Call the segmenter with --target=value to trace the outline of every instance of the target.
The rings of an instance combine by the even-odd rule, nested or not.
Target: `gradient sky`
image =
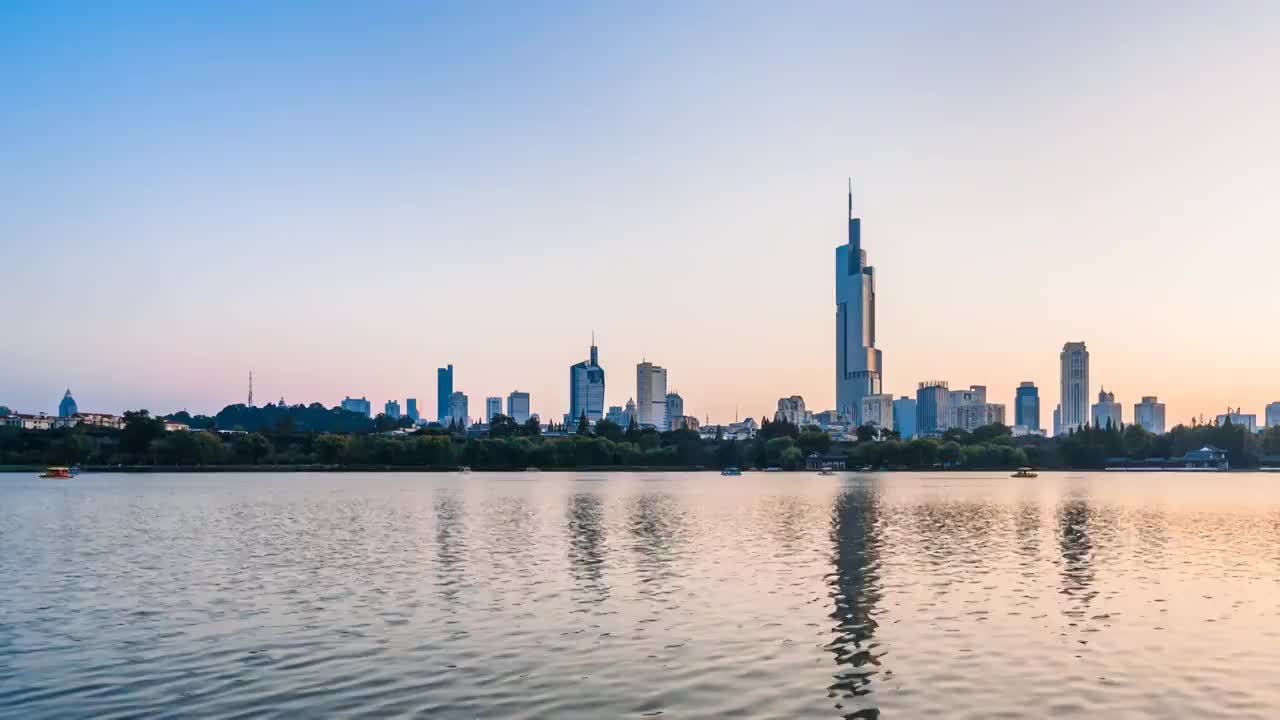
[[[815,411],[834,404],[834,247],[844,240],[845,178],[852,175],[865,246],[878,272],[879,344],[885,355],[885,391],[908,394],[924,378],[988,385],[994,401],[1010,403],[1019,380],[1040,383],[1045,424],[1058,397],[1057,355],[1065,340],[1088,341],[1094,386],[1115,390],[1128,420],[1141,393],[1167,401],[1170,423],[1241,404],[1249,413],[1280,397],[1280,252],[1275,199],[1280,188],[1280,5],[1271,2],[1183,3],[572,3],[81,2],[0,4],[0,264],[9,300],[0,352],[0,405],[50,413],[68,385],[84,410],[212,411],[242,399],[251,368],[260,404],[282,395],[291,402],[415,396],[433,417],[436,367],[451,362],[477,416],[487,395],[525,389],[544,418],[568,410],[568,365],[584,358],[594,328],[608,377],[607,404],[635,395],[635,365],[642,357],[665,366],[689,413],[718,420],[773,412],[778,396],[801,394]]]

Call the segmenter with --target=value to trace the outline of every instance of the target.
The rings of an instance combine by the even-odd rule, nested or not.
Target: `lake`
[[[1252,717],[1280,717],[1280,475],[1063,473],[1016,481],[1001,473],[794,474],[477,473],[466,474],[91,474],[63,482],[0,474],[0,717],[260,717],[589,718]]]

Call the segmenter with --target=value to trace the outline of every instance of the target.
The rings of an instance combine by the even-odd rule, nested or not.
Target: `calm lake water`
[[[0,717],[104,717],[417,716],[433,718],[704,718],[1275,717],[1280,716],[1280,475],[1064,474],[1019,481],[997,474],[814,475],[810,474],[463,474],[90,475],[58,482],[0,474]]]

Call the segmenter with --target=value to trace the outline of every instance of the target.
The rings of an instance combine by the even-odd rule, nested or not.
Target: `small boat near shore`
[[[740,469],[736,467],[726,467],[722,469],[721,474],[723,476],[739,476],[742,474]]]
[[[1026,467],[1020,467],[1016,472],[1011,475],[1012,478],[1037,478],[1038,474],[1032,468]]]
[[[67,467],[63,466],[51,466],[46,468],[45,472],[39,475],[40,478],[47,479],[69,479],[74,477],[78,474],[79,470],[78,466]]]

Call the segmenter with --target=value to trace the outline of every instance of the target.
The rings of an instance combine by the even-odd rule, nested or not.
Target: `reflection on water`
[[[585,603],[602,603],[608,596],[608,585],[604,578],[607,532],[603,502],[595,495],[584,493],[576,493],[569,499],[568,517],[570,569]]]
[[[1093,587],[1094,575],[1091,563],[1093,549],[1090,539],[1090,509],[1086,499],[1074,497],[1065,501],[1058,511],[1059,538],[1062,560],[1062,594],[1068,598],[1068,606],[1063,612],[1074,619],[1084,617],[1090,602],[1098,594]]]
[[[465,508],[457,494],[453,492],[443,492],[434,499],[433,505],[436,523],[435,538],[437,586],[444,601],[444,606],[447,611],[454,611],[454,602],[461,590],[465,575],[464,568],[466,549],[465,529],[463,524],[466,518]]]
[[[326,717],[535,718],[750,717],[772,718],[983,717],[1280,717],[1280,483],[1265,475],[1098,474],[1064,478],[1047,473],[1034,482],[966,473],[830,477],[802,474],[575,475],[548,473],[523,475],[341,474],[84,476],[56,484],[0,475],[0,717]]]
[[[830,617],[837,622],[834,628],[835,638],[827,647],[833,654],[838,667],[827,690],[837,701],[836,708],[846,712],[845,718],[878,717],[878,711],[868,696],[873,692],[872,679],[881,670],[880,654],[874,641],[877,626],[876,607],[880,597],[879,521],[877,499],[870,486],[860,484],[841,493],[835,500],[831,517],[832,563],[835,571],[827,578],[835,608]]]

